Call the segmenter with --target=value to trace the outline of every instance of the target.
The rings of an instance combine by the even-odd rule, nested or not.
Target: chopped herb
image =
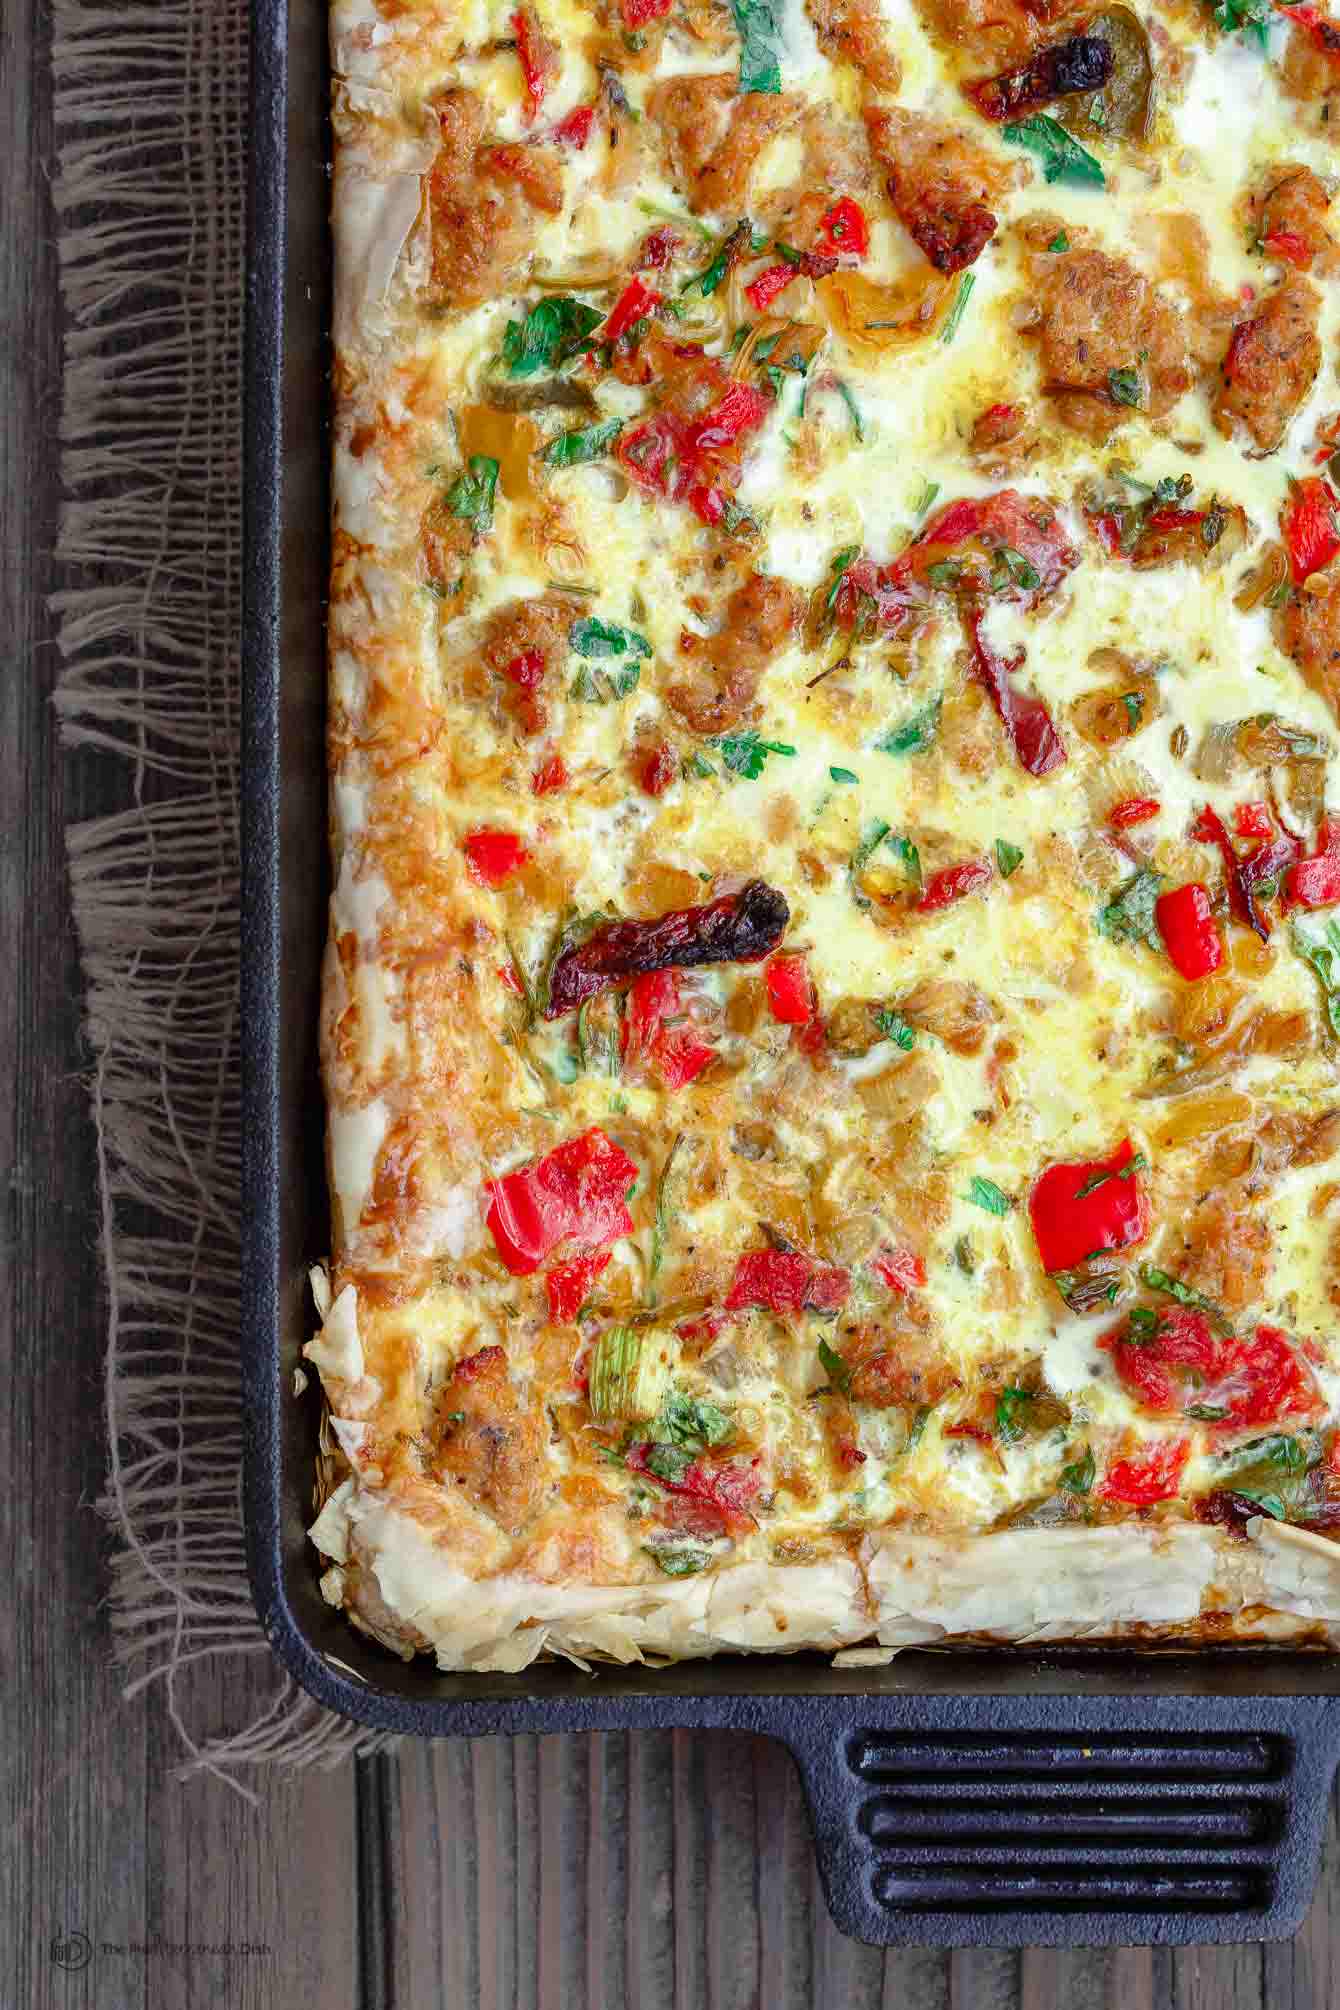
[[[595,617],[584,617],[571,624],[568,637],[570,646],[584,658],[607,658],[628,655],[638,659],[652,655],[651,645],[643,635],[614,623],[606,623]]]
[[[649,1301],[654,1303],[654,1286],[663,1261],[665,1246],[670,1226],[669,1191],[674,1162],[684,1140],[684,1132],[679,1132],[674,1139],[664,1161],[657,1181],[648,1278],[649,1286]]]
[[[1141,1280],[1148,1288],[1170,1297],[1183,1306],[1203,1312],[1227,1334],[1231,1329],[1221,1308],[1208,1297],[1158,1268],[1142,1264],[1140,1271]]]
[[[1021,849],[1002,839],[997,839],[995,845],[995,852],[998,869],[1002,877],[1008,879],[1023,861],[1023,853]]]
[[[699,779],[714,778],[718,772],[700,751],[694,750],[691,754],[681,760],[681,774],[684,779]]]
[[[1024,121],[1006,124],[1002,129],[1002,139],[1023,146],[1038,155],[1043,167],[1045,181],[1050,184],[1059,181],[1102,187],[1106,185],[1104,171],[1098,160],[1084,148],[1054,119],[1045,114],[1037,114]]]
[[[1148,1168],[1148,1162],[1144,1154],[1137,1152],[1124,1166],[1100,1171],[1090,1176],[1075,1193],[1075,1200],[1083,1199],[1113,1178],[1127,1180],[1137,1172]]]
[[[729,534],[748,534],[757,533],[759,526],[757,520],[729,498],[724,502],[721,520],[722,528]]]
[[[830,1390],[847,1397],[851,1391],[852,1373],[844,1360],[824,1339],[820,1339],[818,1345],[819,1360],[828,1378]]]
[[[1201,525],[1201,538],[1207,549],[1213,549],[1222,537],[1227,521],[1227,514],[1216,497],[1212,501],[1209,509],[1205,515]]]
[[[1108,389],[1113,401],[1121,405],[1138,409],[1144,402],[1144,382],[1138,367],[1112,368],[1108,373]]]
[[[934,562],[926,568],[926,577],[929,583],[938,590],[953,590],[963,578],[964,562],[958,559],[947,559]]]
[[[982,1176],[973,1176],[966,1198],[984,1210],[999,1217],[1006,1216],[1014,1203],[994,1182]]]
[[[858,544],[841,549],[830,564],[834,576],[825,601],[825,614],[831,616],[834,612],[837,598],[843,577],[850,566],[860,555],[861,548]]]
[[[692,277],[680,290],[684,292],[696,287],[704,298],[710,297],[725,279],[734,261],[752,242],[752,231],[748,218],[741,218],[722,241],[716,253],[702,272]]]
[[[593,346],[588,339],[605,315],[571,296],[561,295],[541,300],[519,322],[509,321],[504,332],[500,358],[513,378],[526,377],[544,369],[554,369],[573,356]]]
[[[1045,248],[1048,253],[1057,254],[1067,252],[1070,247],[1070,241],[1066,232],[1061,229]]]
[[[924,1434],[925,1426],[931,1412],[931,1405],[919,1405],[914,1415],[904,1450],[907,1454],[915,1449]]]
[[[837,378],[836,387],[848,410],[858,442],[864,442],[865,435],[862,416],[854,395],[843,380]]]
[[[499,462],[491,456],[471,455],[466,468],[447,491],[447,504],[453,515],[462,520],[472,523],[476,532],[482,535],[491,528],[496,489],[499,473]]]
[[[1069,1308],[1077,1313],[1085,1312],[1102,1303],[1115,1303],[1118,1291],[1118,1281],[1110,1271],[1087,1272],[1075,1269],[1048,1273]]]
[[[1270,0],[1213,0],[1212,17],[1218,27],[1226,33],[1241,32],[1263,52],[1267,49],[1270,23],[1274,17]]]
[[[969,1278],[975,1274],[976,1264],[975,1250],[971,1238],[967,1235],[960,1235],[955,1242],[954,1257],[957,1268]]]
[[[1145,942],[1157,948],[1160,944],[1155,919],[1155,907],[1163,876],[1149,868],[1143,868],[1098,913],[1096,925],[1101,934],[1115,942]]]
[[[1006,590],[1013,584],[1028,592],[1036,591],[1042,582],[1035,567],[1013,548],[1006,546],[995,550],[993,568],[988,581],[990,591],[997,592]]]
[[[611,670],[598,669],[585,662],[579,668],[570,687],[569,694],[575,701],[601,704],[619,701],[628,696],[637,688],[640,680],[640,663],[634,659],[619,664]]]
[[[1300,1473],[1306,1470],[1312,1462],[1305,1447],[1296,1437],[1277,1435],[1241,1446],[1228,1455],[1233,1469],[1240,1471],[1256,1465],[1265,1465],[1289,1473]]]
[[[856,773],[844,767],[830,766],[829,771],[830,777],[835,783],[846,784],[858,784],[860,778]]]
[[[875,1014],[875,1023],[884,1036],[904,1051],[909,1051],[914,1047],[917,1035],[916,1030],[900,1013],[891,1009],[882,1009]]]
[[[1079,1460],[1064,1465],[1058,1478],[1061,1489],[1076,1495],[1085,1495],[1090,1492],[1096,1473],[1096,1464],[1092,1447],[1086,1445],[1083,1455]]]
[[[608,421],[564,433],[553,440],[543,450],[539,458],[552,467],[569,467],[586,463],[601,457],[612,448],[622,429],[623,420],[615,418]]]
[[[915,843],[909,839],[899,836],[888,839],[889,847],[896,852],[910,879],[919,887],[922,882],[922,870],[919,850]]]
[[[755,731],[751,730],[740,734],[726,735],[714,738],[712,744],[719,748],[725,769],[729,775],[755,781],[762,775],[769,755],[795,757],[796,748],[788,744],[764,740]]]
[[[938,482],[923,479],[922,487],[913,505],[914,516],[919,520],[925,517],[934,503],[940,492],[941,486]]]
[[[636,206],[643,214],[670,222],[697,235],[703,242],[709,244],[713,242],[713,235],[709,227],[687,213],[644,198],[638,198]]]
[[[650,1434],[653,1441],[696,1457],[708,1449],[725,1444],[733,1437],[734,1425],[729,1414],[710,1401],[672,1390],[665,1398]]]
[[[659,1545],[643,1545],[644,1551],[665,1575],[672,1578],[678,1578],[696,1574],[709,1566],[713,1560],[711,1552],[700,1550]]]
[[[1313,969],[1321,985],[1327,1022],[1333,1035],[1340,1040],[1340,923],[1333,915],[1327,917],[1324,923],[1294,921],[1291,925],[1291,947]],[[1320,939],[1309,930],[1319,925],[1322,931]]]
[[[783,42],[782,16],[782,0],[731,0],[732,13],[741,42],[739,89],[741,93],[779,94],[781,89],[779,56]]]
[[[1129,725],[1132,733],[1140,727],[1144,707],[1144,695],[1138,692],[1122,693],[1121,701],[1126,711]]]
[[[952,342],[957,332],[976,282],[976,275],[969,272],[962,274],[955,299],[940,333],[940,341],[945,344]]]
[[[682,1480],[689,1467],[693,1464],[694,1455],[680,1446],[667,1442],[653,1443],[646,1456],[646,1470],[655,1476],[674,1484]]]
[[[1006,1443],[1016,1442],[1024,1434],[1025,1427],[1020,1414],[1026,1405],[1034,1400],[1034,1393],[1017,1387],[1006,1387],[1000,1394],[997,1400],[995,1412],[995,1427],[997,1436]]]
[[[862,838],[853,852],[848,863],[848,877],[853,898],[858,906],[867,909],[871,906],[871,900],[858,887],[857,880],[860,873],[889,835],[891,827],[881,820],[876,820]]]
[[[935,738],[938,729],[943,699],[938,695],[927,705],[915,712],[875,743],[876,750],[894,755],[918,752],[929,746]]]

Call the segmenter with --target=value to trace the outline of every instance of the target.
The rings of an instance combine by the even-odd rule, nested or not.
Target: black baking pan
[[[1242,1651],[1146,1657],[1127,1652],[904,1652],[887,1669],[835,1671],[823,1657],[725,1657],[651,1671],[537,1666],[518,1676],[440,1674],[424,1659],[405,1665],[356,1632],[322,1601],[304,1526],[310,1520],[317,1394],[295,1398],[293,1372],[312,1325],[304,1268],[327,1248],[321,1105],[315,1055],[319,967],[325,924],[324,614],[328,537],[326,402],[328,269],[325,13],[318,0],[254,0],[247,344],[243,978],[245,1507],[250,1567],[259,1616],[278,1658],[330,1710],[390,1731],[429,1736],[691,1726],[774,1735],[791,1748],[803,1775],[825,1889],[838,1927],[868,1942],[996,1945],[1209,1942],[1285,1936],[1296,1929],[1310,1897],[1340,1738],[1340,1663],[1330,1656]]]

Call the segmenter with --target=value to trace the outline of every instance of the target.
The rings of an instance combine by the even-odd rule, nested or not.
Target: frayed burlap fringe
[[[102,1506],[118,1535],[110,1618],[128,1695],[160,1682],[192,1769],[228,1777],[257,1764],[333,1764],[380,1741],[315,1706],[275,1667],[272,1699],[247,1721],[206,1737],[186,1722],[177,1671],[204,1658],[269,1655],[248,1591],[240,1508],[239,1263],[240,1095],[238,1066],[241,398],[247,67],[246,0],[55,1],[53,55],[59,157],[54,192],[68,329],[61,433],[64,503],[57,554],[72,584],[55,598],[63,670],[55,699],[66,741],[125,762],[128,808],[68,832],[73,904],[83,954],[109,1318],[105,1381],[110,1473]]]

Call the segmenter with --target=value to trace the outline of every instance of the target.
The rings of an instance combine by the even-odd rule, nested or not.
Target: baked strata
[[[1147,0],[1132,8],[986,0],[338,0],[333,12],[336,260],[329,756],[335,877],[322,1007],[334,1255],[316,1274],[325,1416],[313,1531],[326,1597],[390,1648],[464,1670],[803,1647],[867,1657],[942,1639],[1328,1640],[1340,1619],[1340,1086],[1340,522],[1340,205],[1340,24],[1269,0]]]

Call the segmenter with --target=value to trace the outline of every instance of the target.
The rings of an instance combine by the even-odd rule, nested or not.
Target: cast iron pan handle
[[[801,1768],[827,1901],[841,1931],[872,1944],[984,1945],[1196,1943],[1284,1937],[1296,1931],[1313,1893],[1340,1729],[1337,1702],[1313,1696],[878,1696],[817,1699],[784,1732]]]

